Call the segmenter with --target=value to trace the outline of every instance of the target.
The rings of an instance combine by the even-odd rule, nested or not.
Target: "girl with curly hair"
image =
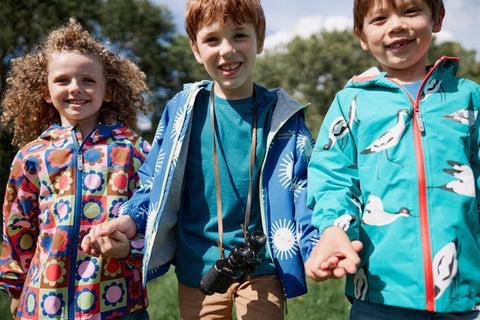
[[[3,244],[0,259],[0,289],[12,297],[11,310],[14,317],[33,319],[113,318],[134,316],[139,319],[148,319],[146,290],[142,287],[141,264],[136,249],[141,250],[141,241],[132,241],[130,256],[124,259],[92,256],[81,250],[79,245],[84,235],[95,225],[114,218],[120,206],[136,191],[140,184],[137,172],[151,146],[132,130],[136,128],[137,112],[148,113],[152,109],[144,98],[150,92],[145,83],[145,74],[132,62],[115,54],[87,33],[73,17],[68,24],[51,32],[43,44],[23,57],[13,59],[2,104],[3,108],[1,122],[14,128],[13,144],[21,148],[13,160],[4,202]],[[115,239],[104,238],[113,246]]]

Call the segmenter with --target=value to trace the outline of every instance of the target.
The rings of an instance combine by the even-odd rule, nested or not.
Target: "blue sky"
[[[352,28],[352,12],[353,0],[261,0],[267,20],[267,36],[265,44],[266,49],[272,48],[280,42],[290,40],[296,35],[307,36],[322,29],[326,30]],[[460,42],[465,49],[475,49],[480,60],[480,0],[444,0],[446,15],[441,32],[436,35],[438,40],[451,40]],[[165,5],[172,13],[178,32],[184,33],[184,9],[186,0],[152,0],[153,3]]]

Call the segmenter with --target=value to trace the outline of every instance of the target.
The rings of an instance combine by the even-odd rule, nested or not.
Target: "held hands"
[[[10,311],[12,315],[13,319],[17,318],[16,317],[17,310],[19,306],[20,303],[20,299],[12,298],[11,301],[10,307]]]
[[[92,255],[97,257],[101,254],[105,256],[120,258],[126,258],[130,253],[130,246],[129,239],[135,236],[137,227],[133,219],[129,216],[122,216],[110,221],[106,221],[101,224],[92,227],[90,231],[83,239],[81,245],[82,250]]]
[[[319,241],[305,265],[306,274],[313,280],[317,282],[325,280],[332,277],[338,279],[343,277],[348,273],[352,274],[356,272],[356,268],[361,261],[357,253],[361,250],[363,245],[360,241],[351,241],[343,230],[338,227],[328,227],[323,233]]]

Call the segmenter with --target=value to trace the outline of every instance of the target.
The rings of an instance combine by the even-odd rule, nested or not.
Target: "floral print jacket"
[[[21,302],[16,315],[23,319],[60,319],[91,318],[100,319],[122,315],[147,306],[146,290],[141,285],[141,261],[133,256],[124,260],[91,256],[82,251],[79,246],[82,238],[92,226],[115,217],[119,207],[138,189],[139,181],[136,173],[150,148],[148,142],[123,125],[106,126],[99,123],[85,139],[72,127],[50,126],[39,138],[23,147],[17,154],[12,164],[3,207],[3,243],[0,261],[0,289]],[[139,235],[139,242],[143,241],[143,236]]]

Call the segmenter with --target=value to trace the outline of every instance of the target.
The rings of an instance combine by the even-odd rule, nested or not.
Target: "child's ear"
[[[443,21],[445,14],[445,10],[442,10],[442,11],[438,16],[436,20],[433,24],[432,31],[433,33],[437,33],[441,31],[441,29]]]
[[[113,98],[113,87],[111,85],[107,85],[106,88],[104,97],[103,101],[107,102],[111,102]]]
[[[257,52],[255,53],[259,54],[262,53],[262,52],[264,48],[263,47],[263,43],[262,45],[258,45],[257,48]]]
[[[46,90],[43,95],[44,100],[49,104],[53,103],[52,102],[52,99],[48,90]]]
[[[369,50],[369,47],[367,42],[362,32],[360,32],[356,27],[354,31],[356,35],[359,38],[362,49],[366,51]]]
[[[190,41],[190,45],[197,62],[200,64],[203,64],[203,62],[199,53],[198,50],[196,43],[194,43],[191,39]]]

